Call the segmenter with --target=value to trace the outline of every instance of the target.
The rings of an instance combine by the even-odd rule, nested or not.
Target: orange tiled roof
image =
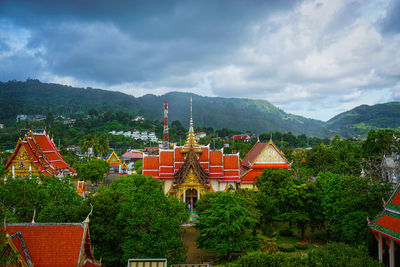
[[[86,219],[83,223],[30,223],[10,224],[6,225],[6,232],[9,236],[9,240],[19,252],[23,260],[28,264],[29,260],[35,267],[60,266],[83,266],[83,261],[91,262],[92,266],[102,266],[96,261],[95,261],[90,248],[90,237],[88,231],[87,223]],[[4,227],[0,230],[4,231]]]
[[[39,172],[49,176],[55,175],[59,175],[63,173],[63,170],[66,170],[68,174],[72,175],[76,175],[76,171],[67,163],[65,162],[53,141],[49,137],[46,133],[35,133],[29,132],[29,134],[25,136],[23,140],[19,140],[15,149],[13,153],[10,157],[5,167],[8,168],[12,162],[15,158],[22,146],[24,147],[27,152],[29,156],[30,160]]]

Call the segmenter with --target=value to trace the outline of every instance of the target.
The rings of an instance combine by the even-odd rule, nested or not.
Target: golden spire
[[[202,151],[197,141],[194,131],[192,115],[192,96],[190,99],[190,124],[187,138],[183,148],[182,147],[182,152],[187,152],[192,148],[193,148],[195,152],[200,152]]]

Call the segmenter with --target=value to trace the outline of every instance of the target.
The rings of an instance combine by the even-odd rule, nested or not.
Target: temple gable
[[[268,143],[268,144],[264,149],[259,155],[256,159],[253,164],[258,164],[277,163],[287,163],[286,159],[282,156],[275,146],[271,143]]]

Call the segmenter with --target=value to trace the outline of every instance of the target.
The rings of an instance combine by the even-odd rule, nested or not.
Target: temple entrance
[[[185,195],[186,198],[185,201],[187,205],[188,210],[189,210],[193,211],[195,208],[196,202],[198,198],[198,192],[197,190],[193,188],[190,188],[186,190]]]

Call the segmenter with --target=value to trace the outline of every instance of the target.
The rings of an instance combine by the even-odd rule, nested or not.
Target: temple
[[[278,169],[282,168],[287,169],[291,168],[290,164],[287,161],[283,154],[275,145],[271,139],[268,143],[257,142],[254,146],[248,153],[241,163],[240,170],[240,188],[245,189],[253,189],[255,185],[256,178],[260,176],[265,169]]]
[[[143,175],[150,175],[164,182],[163,183],[164,192],[177,197],[188,203],[195,203],[201,196],[207,192],[228,190],[229,187],[237,188],[237,184],[240,178],[240,163],[239,154],[224,154],[223,149],[219,150],[211,150],[209,146],[199,145],[195,136],[192,115],[192,98],[190,101],[191,105],[190,124],[186,142],[183,146],[174,146],[173,149],[160,149],[159,155],[150,155],[144,154],[142,171]]]
[[[400,183],[398,183],[394,191],[387,202],[384,203],[384,207],[382,211],[369,223],[369,228],[375,233],[375,237],[378,242],[378,257],[381,262],[390,267],[399,266],[400,262],[400,216]]]
[[[121,161],[117,155],[114,150],[106,157],[106,162],[109,163],[110,167],[110,172],[113,173],[117,173],[122,174],[121,171],[122,171],[121,166]]]
[[[76,176],[76,171],[65,162],[52,139],[48,136],[46,132],[38,133],[30,131],[23,139],[19,139],[15,149],[5,166],[6,169],[9,170],[13,177],[18,176],[22,176],[37,175],[41,174],[45,175],[61,177],[72,176]]]
[[[20,223],[6,224],[1,229],[5,234],[5,238],[0,256],[0,259],[6,260],[9,256],[14,255],[17,259],[15,266],[37,267],[46,266],[77,266],[81,267],[100,266],[102,262],[95,260],[91,243],[89,231],[89,217],[83,223]]]
[[[249,189],[254,189],[256,179],[265,169],[276,168],[283,168],[287,169],[291,168],[283,154],[275,145],[271,140],[267,143],[257,142],[242,162],[240,162],[239,153],[235,154],[224,154],[223,149],[219,150],[210,150],[209,146],[199,145],[194,130],[192,115],[192,98],[190,101],[190,125],[186,141],[183,146],[176,146],[172,149],[160,149],[159,155],[152,155],[144,154],[142,171],[143,175],[150,175],[163,182],[164,192],[177,197],[188,203],[193,203],[202,196],[205,192],[221,191],[225,191],[229,188],[236,189],[240,188]]]

